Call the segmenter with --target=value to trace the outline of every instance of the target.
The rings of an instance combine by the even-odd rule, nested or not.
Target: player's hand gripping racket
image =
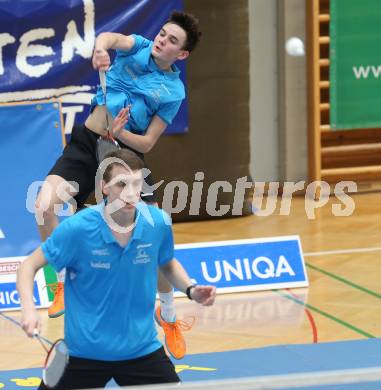
[[[67,346],[63,339],[60,339],[53,343],[52,343],[47,339],[40,335],[38,329],[34,329],[33,334],[34,338],[38,340],[46,352],[47,354],[44,364],[42,375],[42,379],[46,387],[51,388],[55,387],[63,376],[65,370],[68,363],[69,358],[69,354]],[[1,312],[0,313],[0,317],[1,317],[11,322],[15,325],[22,329],[24,328],[21,323],[15,319]]]
[[[120,148],[120,146],[110,133],[109,121],[107,112],[106,99],[106,78],[105,71],[99,71],[100,82],[104,97],[104,104],[106,111],[106,135],[99,137],[97,141],[97,158],[99,164],[103,160],[105,155],[115,150]]]
[[[47,353],[42,373],[42,379],[45,385],[49,388],[54,388],[58,384],[64,373],[69,359],[68,349],[66,344],[64,340],[60,339],[51,345],[49,349],[47,347],[44,342],[45,339],[40,336],[38,331],[36,328],[33,333],[34,337],[38,340],[44,349]]]

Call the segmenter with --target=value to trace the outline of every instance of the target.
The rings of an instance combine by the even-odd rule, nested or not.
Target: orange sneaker
[[[48,316],[51,318],[55,318],[60,316],[65,313],[63,312],[65,311],[64,304],[64,283],[62,282],[56,282],[58,283],[53,283],[48,285],[50,289],[54,294],[54,299],[51,305],[48,310]]]
[[[173,358],[177,359],[181,359],[185,356],[186,352],[186,346],[185,341],[181,332],[182,331],[190,330],[194,323],[188,323],[184,321],[178,320],[174,322],[167,322],[162,319],[161,314],[160,307],[157,307],[155,311],[155,319],[158,325],[162,327],[165,335],[164,339],[166,348]]]

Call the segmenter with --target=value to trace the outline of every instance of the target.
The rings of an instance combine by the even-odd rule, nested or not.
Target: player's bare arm
[[[142,153],[146,153],[150,151],[154,146],[164,131],[166,129],[167,125],[159,116],[155,115],[147,129],[146,133],[143,135],[134,134],[126,130],[120,131],[120,123],[119,119],[114,129],[114,122],[113,125],[113,136],[118,139],[126,145],[137,151]]]
[[[40,332],[41,325],[39,316],[33,301],[33,285],[35,276],[38,270],[47,264],[43,252],[39,246],[20,266],[17,272],[17,287],[20,297],[22,312],[22,327],[28,336],[32,337],[34,329],[38,329]]]
[[[161,270],[170,283],[179,290],[185,293],[188,287],[193,284],[190,279],[185,270],[180,263],[176,259],[172,259],[171,261],[160,267]],[[195,285],[190,291],[190,295],[192,299],[201,304],[205,306],[209,306],[213,304],[215,300],[216,294],[216,290],[215,286],[207,285]]]
[[[110,57],[108,53],[108,49],[118,49],[127,51],[131,49],[135,43],[135,38],[131,35],[125,35],[117,33],[106,32],[102,33],[96,38],[92,62],[94,69],[106,71],[109,67],[111,63]]]

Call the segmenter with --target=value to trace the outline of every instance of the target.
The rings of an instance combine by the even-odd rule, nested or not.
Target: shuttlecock
[[[302,40],[300,38],[296,37],[291,37],[286,41],[285,48],[287,53],[291,56],[304,56],[305,54],[304,44]]]

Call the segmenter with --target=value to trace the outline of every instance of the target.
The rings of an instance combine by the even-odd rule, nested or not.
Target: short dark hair
[[[187,38],[183,49],[190,52],[194,50],[198,43],[200,39],[202,34],[199,30],[199,23],[197,18],[193,15],[185,12],[179,11],[173,11],[166,23],[172,23],[177,25],[183,29],[186,33]]]
[[[121,148],[123,149],[118,149],[109,153],[105,155],[104,159],[109,158],[113,158],[118,159],[122,161],[133,171],[140,170],[144,168],[144,162],[137,154],[130,150],[125,148]],[[107,183],[111,180],[111,172],[113,167],[117,165],[124,166],[118,161],[108,164],[104,172],[103,176],[103,180]]]

